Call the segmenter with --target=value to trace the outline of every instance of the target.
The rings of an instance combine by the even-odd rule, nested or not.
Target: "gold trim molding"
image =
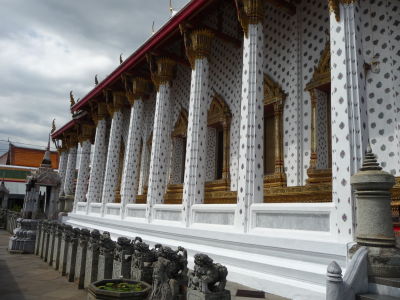
[[[263,2],[260,0],[235,0],[237,11],[238,18],[240,23],[242,27],[246,38],[248,37],[248,28],[250,24],[257,24],[262,22],[263,16]]]
[[[153,56],[151,55],[147,55],[147,59],[150,67],[151,77],[151,78],[158,92],[160,85],[169,83],[173,80],[174,76],[174,72],[176,64],[174,60],[171,59],[166,57],[162,57],[157,59]]]
[[[197,29],[193,30],[189,33],[184,25],[180,23],[180,30],[183,36],[184,43],[186,54],[193,71],[195,68],[195,60],[198,59],[208,58],[210,55],[213,40],[215,35],[211,30],[205,29]]]
[[[274,115],[274,141],[275,147],[274,151],[275,161],[275,170],[273,174],[268,174],[264,176],[264,186],[269,187],[282,187],[287,185],[287,180],[286,175],[284,169],[283,146],[283,106],[287,95],[283,90],[279,83],[275,82],[268,74],[264,74],[264,106],[268,106],[273,105]]]
[[[178,119],[175,124],[174,128],[171,135],[172,135],[173,138],[179,138],[177,137],[185,138],[187,134],[188,120],[188,114],[186,110],[182,108]]]

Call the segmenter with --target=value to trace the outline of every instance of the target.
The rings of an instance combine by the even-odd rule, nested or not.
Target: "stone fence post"
[[[73,229],[72,226],[68,225],[64,225],[64,226],[61,238],[60,254],[59,267],[59,271],[63,277],[66,275],[66,270],[69,245]]]
[[[89,240],[87,247],[86,262],[85,269],[84,284],[84,288],[86,288],[93,282],[97,280],[98,268],[99,253],[100,243],[100,232],[96,229],[91,232]]]
[[[75,273],[75,269],[77,250],[79,237],[80,233],[80,229],[78,228],[74,228],[71,235],[70,241],[68,245],[67,264],[66,268],[66,272],[67,278],[69,282],[73,282],[74,280]]]
[[[119,237],[117,241],[115,250],[114,251],[113,270],[113,274],[112,278],[120,278],[121,276],[126,279],[129,279],[131,274],[131,262],[133,251],[133,246],[130,239],[123,237]]]
[[[81,289],[84,287],[85,271],[86,263],[87,249],[88,243],[90,236],[90,231],[87,229],[81,229],[79,237],[76,258],[75,272],[74,281],[78,284],[78,288]]]
[[[58,270],[59,268],[60,257],[61,247],[62,234],[64,226],[61,224],[57,223],[55,227],[55,233],[53,253],[52,260],[52,265],[55,270]]]
[[[103,232],[103,234],[100,239],[100,251],[99,256],[98,269],[97,280],[107,279],[111,279],[112,278],[113,270],[113,261],[115,245],[116,244],[115,242],[111,240],[110,235],[108,232]]]
[[[40,240],[42,233],[42,221],[39,221],[38,223],[37,230],[35,246],[35,255],[39,255],[40,241]]]

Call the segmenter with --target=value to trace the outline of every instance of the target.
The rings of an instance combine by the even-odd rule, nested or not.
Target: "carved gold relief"
[[[330,13],[334,13],[336,21],[339,22],[340,20],[340,15],[339,0],[328,0],[328,5]]]
[[[263,2],[260,0],[235,0],[237,11],[239,21],[243,29],[246,39],[248,36],[248,30],[249,24],[257,24],[262,21],[263,13]]]
[[[318,185],[303,186],[285,187],[268,187],[264,189],[264,203],[307,203],[332,202],[332,184],[320,184]]]
[[[312,89],[317,88],[331,82],[331,76],[330,72],[331,64],[330,41],[327,41],[324,49],[322,53],[318,64],[314,71],[313,76],[311,80],[306,86],[306,90],[309,91]]]
[[[174,128],[172,132],[172,137],[186,137],[187,133],[188,119],[188,115],[186,110],[184,109],[182,109],[178,119],[175,124]]]
[[[190,63],[192,69],[196,68],[195,67],[195,60],[209,57],[211,49],[213,38],[214,40],[214,33],[207,29],[196,29],[189,32],[185,26],[185,25],[181,24],[180,29],[183,36],[184,44],[186,52],[186,55]]]
[[[86,123],[84,123],[80,125],[80,127],[78,136],[78,140],[81,144],[85,141],[88,140],[92,140],[94,131],[94,127],[92,124]]]
[[[144,78],[140,77],[136,77],[132,79],[132,88],[126,88],[126,95],[130,104],[133,105],[134,101],[139,99],[143,99],[149,93],[150,89],[150,81]]]
[[[174,75],[174,69],[176,65],[175,61],[169,58],[163,57],[156,59],[151,55],[147,55],[147,59],[150,67],[151,77],[153,83],[158,91],[160,85],[169,83],[173,79]]]

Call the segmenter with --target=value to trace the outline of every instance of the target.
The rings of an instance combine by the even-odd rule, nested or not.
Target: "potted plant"
[[[88,300],[100,299],[105,300],[123,299],[136,300],[143,300],[147,299],[151,291],[151,286],[145,282],[123,279],[105,279],[103,280],[97,281],[90,284],[88,290]]]

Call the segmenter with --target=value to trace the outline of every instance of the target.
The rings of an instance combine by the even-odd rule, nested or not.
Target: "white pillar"
[[[209,77],[209,63],[207,57],[211,49],[213,35],[210,31],[204,30],[195,30],[190,35],[190,44],[186,45],[189,59],[192,63],[192,71],[188,123],[184,180],[182,221],[186,226],[190,226],[191,212],[191,208],[193,204],[200,204],[204,202],[205,169],[205,165],[207,157],[206,153],[207,116],[207,112],[209,101],[209,95],[208,91],[209,85],[208,81]]]
[[[59,192],[60,196],[64,195],[64,189],[65,177],[68,159],[68,153],[65,149],[61,149],[63,150],[60,150],[60,158],[58,170],[60,178],[60,190]]]
[[[110,136],[108,146],[107,158],[105,172],[103,188],[102,199],[102,203],[111,203],[115,201],[116,189],[118,186],[118,182],[119,176],[118,176],[121,145],[122,137],[122,114],[121,110],[125,99],[125,93],[115,92],[113,95],[113,103],[109,105],[109,111],[112,117]]]
[[[360,30],[362,26],[360,16],[362,9],[356,1],[350,4],[340,4],[340,18],[338,22],[334,13],[331,13],[330,20],[331,48],[331,108],[332,119],[332,177],[333,199],[336,209],[336,234],[341,241],[353,241],[355,220],[354,215],[354,200],[353,193],[350,183],[350,177],[358,171],[361,165],[368,140],[368,127],[365,82],[364,61],[361,41],[362,37]]]
[[[88,186],[89,176],[90,155],[91,147],[90,137],[88,137],[81,142],[81,151],[79,168],[78,173],[76,189],[74,203],[74,210],[75,212],[77,202],[86,202],[86,195]]]
[[[93,118],[97,125],[96,129],[94,146],[94,150],[89,179],[89,183],[87,197],[87,208],[88,210],[91,202],[101,202],[102,188],[103,187],[104,171],[107,155],[107,140],[106,138],[107,132],[106,128],[107,124],[105,117],[106,113],[105,103],[99,103],[98,108],[98,112],[94,113]]]
[[[143,195],[144,193],[145,186],[149,185],[148,184],[149,165],[150,155],[150,151],[149,146],[147,143],[147,139],[143,140],[142,148],[141,152],[140,175],[139,183],[138,194]]]
[[[76,168],[77,154],[77,145],[76,145],[69,147],[68,154],[68,159],[65,178],[64,187],[64,192],[66,196],[69,196],[74,194],[74,184]]]
[[[235,216],[235,226],[242,231],[247,232],[249,228],[250,210],[251,204],[263,202],[263,129],[264,125],[263,118],[263,54],[264,41],[263,26],[261,20],[263,3],[259,0],[247,0],[243,9],[242,24],[245,32],[243,50],[242,92],[241,103],[241,115],[239,144],[238,201]]]
[[[140,169],[139,171],[141,146],[141,139],[143,128],[144,115],[143,112],[143,102],[142,98],[146,89],[147,83],[144,79],[138,78],[134,78],[133,93],[128,98],[129,102],[132,104],[127,145],[123,171],[122,175],[121,192],[121,200],[123,208],[126,204],[135,202],[138,188]]]
[[[170,144],[170,101],[171,87],[170,82],[173,76],[173,68],[175,64],[172,60],[165,58],[160,58],[157,62],[157,73],[153,75],[153,80],[157,88],[156,104],[153,129],[152,147],[150,160],[149,183],[147,198],[146,217],[150,223],[152,219],[153,205],[163,203],[163,198],[165,191],[167,179],[169,157],[170,157],[168,152]]]

